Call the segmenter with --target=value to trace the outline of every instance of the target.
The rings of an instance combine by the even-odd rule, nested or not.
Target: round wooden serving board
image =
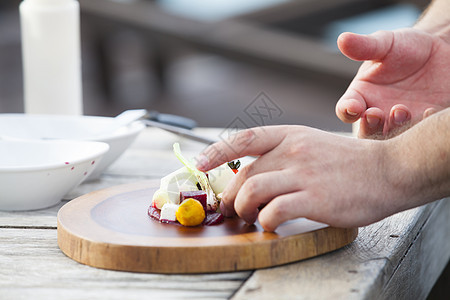
[[[287,263],[319,255],[340,248],[353,241],[357,237],[358,229],[337,229],[304,219],[299,219],[282,224],[274,233],[265,232],[259,224],[248,225],[239,218],[226,218],[224,223],[214,226],[186,227],[170,224],[164,224],[150,218],[147,213],[153,194],[159,186],[159,180],[117,186],[84,195],[67,203],[58,211],[58,245],[67,256],[81,263],[100,268],[125,271],[167,273],[194,273],[244,270],[268,267]]]

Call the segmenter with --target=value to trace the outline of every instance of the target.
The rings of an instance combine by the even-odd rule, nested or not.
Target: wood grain
[[[438,258],[443,261],[450,261],[450,239],[448,238],[450,230],[450,199],[444,199],[436,203],[436,208],[430,212],[431,214],[423,220],[422,225],[406,249],[406,251],[400,252],[398,263],[383,287],[382,299],[391,299],[395,297],[397,299],[425,299],[431,290],[433,286],[446,266],[446,264],[439,261]],[[447,238],[442,238],[440,232],[447,232]],[[447,289],[448,292],[450,287],[448,284]]]
[[[35,299],[56,300],[72,300],[86,299],[93,300],[172,299],[229,299],[242,283],[251,275],[251,271],[213,274],[174,275],[120,272],[99,269],[80,264],[64,255],[57,246],[57,235],[54,229],[9,229],[0,228],[0,299],[23,300]]]
[[[374,224],[360,228],[358,236],[353,243],[335,252],[308,260],[271,269],[257,270],[232,299],[234,300],[271,299],[271,295],[281,294],[288,299],[424,299],[449,259],[450,255],[449,241],[441,236],[442,232],[448,232],[450,225],[450,199],[445,199],[438,202],[399,213]],[[277,278],[288,278],[288,280],[277,280]],[[435,240],[439,235],[441,240]]]
[[[223,224],[216,226],[204,226],[189,228],[175,225],[163,224],[150,219],[146,214],[153,193],[159,186],[159,181],[146,181],[137,183],[118,186],[88,194],[74,200],[62,207],[58,214],[58,245],[65,254],[77,261],[91,266],[108,269],[142,272],[173,273],[195,273],[232,271],[262,268],[283,264],[319,255],[342,247],[354,240],[357,235],[357,229],[340,229],[327,227],[322,224],[301,219],[285,223],[274,233],[265,232],[258,224],[250,226],[238,218],[226,219]]]

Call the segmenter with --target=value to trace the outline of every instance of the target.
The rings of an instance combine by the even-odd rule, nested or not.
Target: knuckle
[[[254,169],[253,163],[251,163],[243,167],[241,167],[239,171],[236,175],[240,177],[241,178],[247,178],[251,177],[252,174]]]
[[[251,178],[250,178],[243,184],[242,191],[246,199],[250,200],[255,198],[258,196],[259,192],[259,185],[257,181]]]
[[[238,145],[239,149],[237,150],[241,151],[244,151],[253,143],[256,136],[253,131],[254,130],[248,129],[247,129],[240,138],[239,141]]]
[[[256,137],[256,135],[254,131],[255,130],[251,128],[240,131],[229,137],[228,142],[233,148],[234,151],[237,152],[242,151],[252,143]]]
[[[286,216],[289,212],[287,208],[287,205],[283,205],[283,202],[281,202],[273,201],[273,202],[270,208],[271,210],[271,214],[275,217],[279,219],[280,219],[281,216]]]
[[[254,130],[255,129],[249,128],[242,131],[242,138],[247,141],[251,142],[256,136]]]
[[[290,157],[291,156],[297,157],[308,152],[308,145],[302,142],[298,142],[289,146],[287,153]]]
[[[286,205],[282,205],[280,204],[276,206],[274,211],[277,216],[281,219],[286,220],[287,216],[291,216],[292,215],[294,210],[290,209],[287,208],[290,206]]]

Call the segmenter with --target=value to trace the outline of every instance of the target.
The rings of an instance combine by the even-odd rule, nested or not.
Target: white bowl
[[[109,147],[106,143],[81,141],[71,141],[61,140],[50,141],[0,140],[0,210],[31,210],[44,208],[57,204],[63,196],[83,181],[99,164],[103,155],[108,151]]]
[[[65,139],[106,142],[111,148],[104,156],[101,162],[87,180],[97,179],[105,169],[115,161],[131,144],[145,126],[142,122],[136,121],[129,125],[111,131],[107,128],[114,128],[114,118],[110,117],[86,116],[41,115],[17,114],[0,114],[0,137],[3,136],[25,139]]]

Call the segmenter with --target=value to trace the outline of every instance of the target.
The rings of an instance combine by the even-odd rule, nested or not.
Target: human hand
[[[366,138],[384,138],[395,135],[433,113],[446,107],[450,106],[450,63],[450,45],[438,37],[416,29],[403,29],[394,31],[380,31],[370,35],[359,35],[351,33],[343,33],[338,39],[338,45],[342,53],[353,60],[364,61],[357,74],[344,94],[336,104],[336,114],[343,122],[352,123],[361,118],[359,137]]]
[[[235,212],[250,225],[258,218],[260,224],[266,231],[274,231],[281,223],[294,218],[303,217],[338,227],[349,227],[366,225],[381,219],[397,211],[400,207],[395,203],[390,203],[388,199],[405,197],[406,193],[399,191],[392,185],[383,163],[385,142],[357,139],[341,136],[302,126],[271,126],[244,130],[227,140],[211,145],[198,158],[197,168],[206,171],[234,159],[248,155],[255,155],[260,157],[239,171],[224,191],[221,204],[222,213],[226,216],[232,216]]]

